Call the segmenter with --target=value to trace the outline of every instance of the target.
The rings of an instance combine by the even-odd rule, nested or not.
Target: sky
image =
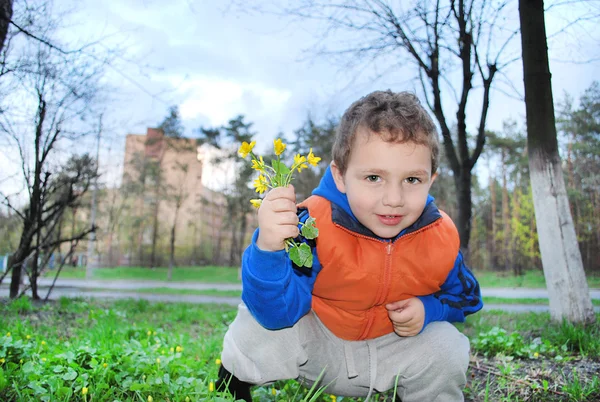
[[[115,89],[111,102],[106,105],[104,137],[101,142],[100,161],[106,185],[118,183],[126,134],[145,134],[147,127],[155,127],[167,115],[169,106],[179,106],[187,136],[195,136],[194,130],[200,127],[217,127],[242,113],[257,132],[258,149],[266,149],[280,132],[291,135],[310,114],[317,119],[340,115],[354,100],[376,89],[417,90],[414,69],[399,67],[379,78],[374,76],[385,68],[377,64],[365,70],[352,70],[326,57],[315,57],[310,47],[318,40],[319,25],[314,22],[295,23],[277,16],[243,12],[232,6],[229,0],[215,1],[174,0],[167,2],[154,0],[80,0],[55,0],[59,5],[74,8],[65,39],[84,41],[88,38],[106,37],[108,42],[119,43],[126,48],[125,59],[118,60],[108,71],[105,81]],[[553,35],[572,19],[571,10],[563,9],[547,14],[549,50],[555,100],[566,91],[576,98],[600,75],[600,23],[590,24],[562,35]],[[488,129],[501,130],[503,121],[510,118],[524,123],[525,106],[505,83],[512,83],[522,94],[521,60],[508,68],[503,89],[492,93]],[[95,139],[90,138],[79,145],[93,152]],[[518,23],[518,14],[513,14],[508,24]],[[8,171],[10,167],[0,162],[0,170]],[[473,113],[473,123],[479,114]]]

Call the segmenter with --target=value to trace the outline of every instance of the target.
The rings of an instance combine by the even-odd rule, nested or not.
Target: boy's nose
[[[401,187],[392,186],[392,187],[387,189],[385,193],[382,201],[384,205],[391,207],[400,207],[404,206],[404,195]]]

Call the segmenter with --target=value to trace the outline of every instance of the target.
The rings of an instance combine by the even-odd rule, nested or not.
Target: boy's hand
[[[292,185],[285,187],[277,187],[268,192],[261,205],[258,212],[258,217],[259,235],[255,245],[262,250],[269,251],[278,251],[284,249],[284,240],[288,238],[294,238],[299,235],[299,231],[298,227],[299,221],[297,214],[296,199],[295,191]]]
[[[399,336],[413,336],[418,334],[423,328],[425,317],[425,311],[424,306],[421,300],[415,297],[413,298],[386,304],[386,308],[388,311],[388,315],[393,324],[394,330]]]

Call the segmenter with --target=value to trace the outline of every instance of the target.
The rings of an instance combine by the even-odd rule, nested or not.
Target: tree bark
[[[0,0],[0,51],[1,53],[5,42],[8,31],[9,24],[12,18],[13,10],[13,0]]]
[[[558,149],[557,136],[547,48],[543,0],[519,0],[519,12],[520,18],[527,124],[528,153],[534,205],[543,268],[548,290],[551,316],[555,320],[565,319],[571,322],[593,322],[595,319],[579,248],[569,206]]]

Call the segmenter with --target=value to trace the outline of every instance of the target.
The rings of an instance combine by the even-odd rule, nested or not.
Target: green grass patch
[[[164,287],[154,287],[150,288],[126,289],[112,289],[98,288],[82,289],[82,291],[105,291],[127,293],[135,292],[136,293],[158,294],[181,295],[198,295],[220,297],[241,297],[241,291],[237,290],[199,289],[179,289]]]
[[[238,269],[230,267],[206,266],[204,267],[177,267],[173,269],[173,274],[172,281],[179,282],[232,283],[242,283],[238,278]],[[167,281],[168,272],[168,268],[164,267],[153,268],[137,267],[116,267],[114,268],[98,268],[94,270],[94,275],[93,279],[104,280],[146,280]],[[85,268],[81,267],[73,268],[69,267],[61,270],[60,278],[79,279],[85,279]],[[44,275],[47,277],[53,277],[56,271],[49,271]]]
[[[483,297],[484,304],[515,304],[538,305],[549,305],[549,300],[546,298],[512,298],[490,297]],[[600,306],[600,300],[596,299],[592,299],[592,304],[596,306]]]
[[[510,273],[487,271],[475,271],[475,275],[482,287],[493,288],[505,287],[514,288],[546,288],[543,272],[538,270],[531,270],[520,276],[515,276]],[[234,283],[242,283],[238,278],[238,271],[236,267],[207,266],[203,267],[176,267],[173,271],[173,281],[180,282]],[[94,279],[105,280],[147,280],[166,281],[168,268],[164,267],[155,268],[135,267],[116,267],[114,268],[98,268],[94,270]],[[74,268],[66,266],[61,273],[61,278],[80,279],[85,279],[85,267]],[[600,288],[600,276],[587,275],[589,288]],[[48,271],[44,276],[52,277],[56,271]]]
[[[0,400],[13,401],[148,401],[150,396],[155,401],[232,401],[231,397],[214,391],[223,336],[235,313],[235,307],[220,305],[201,305],[178,303],[155,303],[142,300],[115,300],[106,301],[63,298],[56,302],[40,304],[22,298],[12,302],[0,300]],[[563,364],[583,358],[596,359],[600,358],[600,325],[586,327],[550,322],[549,314],[481,312],[467,318],[466,323],[457,325],[471,340],[474,352],[482,356],[509,356],[515,359],[511,364],[516,367],[518,361],[536,361],[543,358],[550,359],[558,365],[556,372],[563,370]],[[280,381],[271,386],[253,388],[253,395],[257,401],[296,401],[309,399],[308,392],[294,381]],[[561,390],[569,395],[596,398],[598,385],[564,366],[569,375]],[[494,383],[470,383],[466,400],[486,392],[486,385],[495,393],[503,388],[496,378]],[[315,396],[314,401],[333,401],[329,394]],[[337,402],[358,400],[351,398],[337,398]],[[551,400],[542,392],[540,400]],[[502,368],[508,372],[510,367],[506,365]]]
[[[521,276],[514,276],[511,272],[507,273],[488,271],[475,271],[474,273],[481,287],[496,288],[506,287],[541,288],[546,288],[545,278],[542,271],[538,270],[525,271],[525,274]],[[591,288],[600,288],[600,275],[587,275],[588,286]]]

